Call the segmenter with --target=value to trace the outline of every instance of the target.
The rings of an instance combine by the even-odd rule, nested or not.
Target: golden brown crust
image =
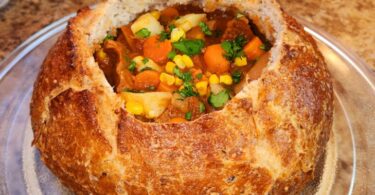
[[[142,123],[125,111],[118,97],[106,83],[102,72],[88,60],[92,54],[80,27],[87,24],[88,18],[92,20],[99,17],[97,13],[91,10],[85,9],[69,22],[67,29],[47,56],[35,85],[31,105],[31,113],[34,136],[33,144],[40,150],[42,159],[53,172],[64,184],[78,193],[111,194],[206,194],[214,193],[227,194],[285,194],[298,193],[313,179],[316,165],[324,152],[332,124],[333,101],[331,80],[323,58],[312,39],[295,20],[285,14],[281,15],[287,26],[286,35],[299,41],[281,41],[279,53],[281,59],[275,58],[274,66],[265,70],[258,81],[246,83],[251,92],[244,92],[231,100],[223,110],[207,114],[191,122],[175,124]]]

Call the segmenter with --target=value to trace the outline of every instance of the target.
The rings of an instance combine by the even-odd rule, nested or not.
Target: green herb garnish
[[[270,50],[272,46],[271,44],[267,39],[263,44],[259,46],[260,49],[265,51],[269,51]]]
[[[148,58],[144,58],[142,61],[143,64],[147,64],[149,61],[149,59]]]
[[[192,112],[190,111],[186,113],[185,114],[185,119],[190,121],[192,118]]]
[[[244,36],[240,35],[236,37],[235,40],[227,40],[221,43],[221,47],[223,48],[225,52],[224,57],[226,57],[229,61],[233,61],[236,57],[240,57],[244,55],[243,51],[242,50],[245,45],[247,41]]]
[[[205,112],[206,109],[204,103],[200,102],[199,107],[199,112],[201,113]]]
[[[183,89],[179,90],[178,93],[183,97],[181,98],[186,98],[192,96],[197,96],[198,94],[194,89],[193,85],[191,81],[192,81],[192,76],[190,72],[181,72],[181,70],[179,68],[175,67],[173,71],[176,76],[182,80],[183,80]]]
[[[238,71],[234,71],[231,76],[232,76],[233,82],[236,84],[240,82],[242,73],[241,72],[237,70]]]
[[[108,40],[114,40],[116,37],[112,35],[109,34],[107,35],[106,36],[103,40],[103,42],[107,41]]]
[[[179,90],[178,93],[183,97],[181,98],[185,98],[193,96],[198,96],[198,93],[194,90],[192,82],[184,82],[183,85],[184,86],[183,89]]]
[[[200,80],[202,79],[203,75],[202,73],[198,73],[196,76],[197,79]]]
[[[163,30],[160,34],[159,41],[163,41],[169,39],[170,38],[170,34],[168,32],[164,31]]]
[[[211,36],[212,34],[211,30],[209,28],[206,23],[202,22],[200,22],[199,25],[201,28],[202,32],[206,35]]]
[[[128,69],[130,72],[134,72],[134,71],[136,67],[136,62],[132,60],[129,65],[128,68]]]
[[[178,50],[184,54],[191,55],[193,55],[200,54],[203,47],[204,47],[204,43],[203,40],[197,39],[193,40],[183,39],[181,40],[173,43],[174,48]]]
[[[169,52],[167,56],[169,58],[167,59],[173,60],[173,58],[177,55],[175,51],[173,50]]]
[[[229,94],[227,90],[224,90],[219,93],[217,94],[211,94],[208,99],[208,102],[215,108],[219,108],[224,106],[226,102],[228,102],[230,98]]]
[[[181,72],[181,70],[177,67],[175,67],[173,71],[174,74],[179,78],[185,82],[190,82],[192,80],[192,76],[190,72]]]
[[[169,25],[168,29],[169,27],[169,32],[172,32],[173,29],[177,27],[173,24],[172,24],[170,25]]]
[[[151,32],[146,28],[142,28],[142,29],[135,33],[138,37],[145,38],[149,37],[151,34]]]

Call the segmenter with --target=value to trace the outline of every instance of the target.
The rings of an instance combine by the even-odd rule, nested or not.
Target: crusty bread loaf
[[[178,0],[153,0],[131,1],[112,0],[98,5],[93,10],[87,9],[80,10],[77,16],[70,20],[66,30],[49,53],[44,62],[34,87],[31,108],[32,125],[34,133],[34,145],[40,150],[42,160],[63,183],[77,193],[110,194],[286,194],[299,193],[314,176],[317,162],[323,154],[331,131],[333,106],[332,86],[326,65],[313,40],[294,19],[285,14],[274,0],[204,0],[200,1]],[[113,90],[93,57],[94,46],[112,29],[128,23],[140,13],[151,8],[161,8],[178,3],[185,4],[196,2],[207,11],[233,6],[252,18],[259,18],[261,25],[259,27],[274,44],[269,63],[258,80],[248,81],[245,86],[222,110],[209,113],[193,121],[184,123],[147,123],[137,120],[125,110],[123,100]]]

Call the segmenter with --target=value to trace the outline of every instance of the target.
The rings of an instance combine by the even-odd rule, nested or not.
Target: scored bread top
[[[332,84],[325,62],[314,41],[293,18],[285,14],[274,0],[254,0],[242,1],[228,0],[184,1],[146,0],[134,2],[130,1],[111,0],[92,9],[81,9],[76,17],[70,20],[66,30],[49,53],[44,62],[35,84],[31,105],[31,114],[34,137],[33,144],[40,150],[42,159],[51,170],[67,186],[78,193],[111,194],[207,194],[213,193],[232,194],[298,193],[314,178],[317,163],[323,156],[332,126],[333,100]],[[136,119],[125,111],[123,100],[113,90],[93,57],[94,45],[101,41],[111,29],[127,24],[139,14],[153,8],[159,9],[174,4],[186,4],[195,2],[206,11],[235,7],[250,18],[258,17],[263,25],[258,27],[273,43],[270,60],[259,79],[247,83],[244,87],[222,110],[209,113],[193,121],[179,124],[165,123],[145,123]]]

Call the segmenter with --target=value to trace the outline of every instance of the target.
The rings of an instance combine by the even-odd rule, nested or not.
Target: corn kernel
[[[171,33],[171,42],[176,42],[180,40],[181,38],[185,38],[185,33],[182,29],[178,28],[174,28]]]
[[[235,60],[234,64],[237,66],[239,66],[239,67],[247,65],[247,58],[243,56],[239,57],[236,57]]]
[[[103,49],[100,49],[98,52],[98,56],[101,60],[105,60],[103,59],[107,58],[107,54],[105,53]]]
[[[192,59],[187,55],[182,55],[182,60],[184,63],[186,67],[190,68],[194,66]]]
[[[195,86],[198,92],[201,96],[203,96],[207,94],[207,88],[208,82],[206,81],[199,81],[201,82],[197,82]]]
[[[212,84],[218,84],[219,82],[219,78],[216,74],[212,74],[209,78],[209,83]]]
[[[184,88],[183,84],[182,86],[179,87],[179,90],[183,90]]]
[[[149,13],[157,20],[159,20],[160,16],[160,12],[156,10],[152,11]]]
[[[183,59],[181,55],[176,55],[173,60],[177,66],[178,68],[183,69],[186,67],[185,62],[184,64]]]
[[[205,74],[205,76],[209,77],[213,74],[211,73],[207,71],[208,72],[203,73]]]
[[[167,62],[166,66],[165,67],[166,72],[172,74],[173,74],[173,71],[176,65],[175,63],[171,62]]]
[[[126,104],[126,110],[130,113],[136,115],[140,115],[144,113],[144,109],[142,104],[138,102],[134,101],[128,101]]]
[[[183,82],[180,78],[176,77],[175,78],[175,84],[176,86],[180,86],[184,83]]]
[[[165,73],[161,73],[160,76],[160,80],[161,82],[166,84],[170,86],[174,84],[175,82],[175,77],[169,74]]]
[[[226,84],[227,85],[231,85],[233,82],[232,77],[229,75],[221,75],[220,78],[220,83]]]

